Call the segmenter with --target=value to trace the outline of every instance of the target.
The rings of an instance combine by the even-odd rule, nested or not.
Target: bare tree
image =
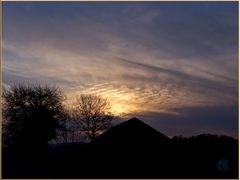
[[[59,128],[57,132],[57,137],[50,142],[51,143],[55,144],[58,143],[72,143],[77,142],[84,141],[84,138],[83,133],[82,133],[80,124],[75,117],[75,113],[74,109],[69,108],[65,106],[63,112],[62,110],[61,118],[59,121],[60,126],[61,124],[61,128]]]
[[[113,116],[111,112],[110,111],[110,104],[108,100],[107,99],[95,94],[82,94],[78,97],[77,98],[77,102],[75,111],[75,115],[76,119],[78,119],[81,125],[81,129],[86,133],[88,137],[91,141],[95,138],[98,133],[107,129],[111,126],[111,122],[113,118]]]

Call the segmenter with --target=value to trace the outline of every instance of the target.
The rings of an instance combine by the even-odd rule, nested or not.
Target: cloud
[[[238,27],[237,20],[238,14],[236,2],[214,3],[205,2],[201,3],[193,2],[178,3],[166,2],[100,2],[89,3],[85,2],[57,3],[51,2],[31,3],[3,2],[3,81],[6,87],[15,83],[30,82],[58,85],[65,91],[71,102],[75,95],[85,91],[89,92],[98,93],[111,99],[115,109],[124,111],[131,115],[137,114],[154,115],[152,119],[163,113],[173,115],[177,120],[180,115],[190,113],[179,109],[204,108],[214,111],[214,107],[235,107],[238,97],[238,45],[237,38]]]
[[[210,106],[218,104],[230,104],[235,102],[234,87],[234,80],[223,75],[217,75],[211,72],[206,73],[195,73],[198,71],[190,66],[186,69],[176,68],[176,66],[181,66],[182,61],[173,58],[174,65],[162,64],[158,64],[157,61],[163,61],[149,55],[147,62],[142,62],[142,59],[136,59],[137,53],[133,50],[131,55],[134,57],[131,61],[124,57],[116,57],[117,52],[108,54],[108,53],[91,54],[84,52],[73,51],[71,48],[64,51],[60,47],[54,46],[46,42],[38,43],[34,42],[20,47],[14,44],[9,44],[4,41],[4,50],[16,57],[17,62],[14,59],[6,60],[3,66],[4,72],[3,79],[19,82],[20,79],[25,79],[25,81],[30,81],[51,84],[58,84],[67,91],[70,87],[77,92],[79,83],[86,90],[88,90],[86,84],[92,83],[92,86],[107,82],[111,85],[103,88],[98,87],[94,92],[108,95],[114,97],[118,96],[117,103],[125,104],[126,99],[122,99],[117,91],[121,92],[123,86],[127,92],[122,93],[122,97],[127,96],[131,102],[128,108],[136,111],[137,107],[141,107],[141,103],[145,103],[145,107],[137,110],[142,111],[151,109],[157,112],[159,111],[172,112],[171,109],[178,107],[195,106]],[[135,88],[140,88],[139,92],[135,93]],[[10,73],[16,77],[8,78]],[[10,55],[5,58],[12,58]],[[210,73],[210,77],[205,75]],[[90,93],[93,90],[89,89]],[[200,72],[204,72],[202,69]]]
[[[178,109],[181,115],[178,115],[158,112],[145,112],[145,114],[138,116],[150,125],[158,129],[159,131],[164,133],[169,136],[173,136],[185,134],[183,135],[188,136],[197,135],[199,134],[212,132],[210,133],[215,134],[222,134],[235,137],[236,139],[238,136],[238,127],[236,119],[238,118],[238,107],[236,103],[234,106],[226,106],[204,107],[191,107]]]

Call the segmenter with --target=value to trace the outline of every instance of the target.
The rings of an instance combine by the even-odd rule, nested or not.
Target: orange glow
[[[135,106],[130,104],[130,105],[126,103],[127,104],[114,103],[116,104],[111,104],[111,110],[114,115],[118,116],[122,116],[136,112],[140,109]]]
[[[111,110],[113,114],[119,116],[128,112],[130,111],[128,109],[125,105],[121,104],[113,104]]]
[[[118,89],[112,90],[105,89],[101,91],[98,90],[100,89],[94,90],[91,89],[93,88],[90,88],[84,91],[76,91],[68,92],[67,95],[67,99],[65,102],[65,104],[69,107],[74,107],[74,103],[76,99],[76,97],[82,93],[91,93],[99,95],[104,98],[108,99],[110,103],[111,108],[110,112],[117,116],[123,116],[136,112],[141,111],[141,109],[138,102],[137,101],[136,96],[137,95],[132,92],[126,91],[128,92],[122,92],[119,90]]]

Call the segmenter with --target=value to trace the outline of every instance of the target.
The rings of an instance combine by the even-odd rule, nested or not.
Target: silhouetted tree
[[[48,142],[50,140],[56,136],[56,131],[59,126],[58,121],[59,118],[63,109],[62,102],[64,98],[63,94],[58,88],[45,86],[43,87],[39,85],[19,85],[13,87],[9,90],[4,90],[3,95],[3,117],[5,121],[6,137],[8,145],[13,147],[15,149],[21,149],[25,148],[24,150],[28,149],[40,151],[47,148]]]
[[[61,118],[59,120],[60,128],[58,128],[57,133],[57,137],[50,142],[55,143],[71,143],[76,142],[83,141],[84,136],[83,138],[81,131],[81,127],[79,123],[76,119],[74,115],[74,110],[70,108],[66,107],[64,107],[64,109],[61,114]]]
[[[80,123],[82,131],[83,131],[87,134],[88,138],[92,141],[96,136],[99,131],[101,131],[105,130],[111,126],[111,122],[113,118],[113,116],[111,112],[110,111],[110,105],[109,101],[105,98],[102,98],[101,96],[93,94],[82,94],[77,98],[77,102],[75,111],[75,115],[76,119],[78,119]]]

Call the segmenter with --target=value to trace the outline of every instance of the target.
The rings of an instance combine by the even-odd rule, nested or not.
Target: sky
[[[2,46],[3,50],[2,71],[4,88],[9,89],[12,85],[22,83],[34,83],[59,86],[67,96],[66,104],[71,104],[80,93],[97,93],[110,101],[114,113],[126,119],[135,116],[168,136],[182,135],[189,136],[205,133],[221,134],[238,137],[238,2],[3,2],[3,35]]]

